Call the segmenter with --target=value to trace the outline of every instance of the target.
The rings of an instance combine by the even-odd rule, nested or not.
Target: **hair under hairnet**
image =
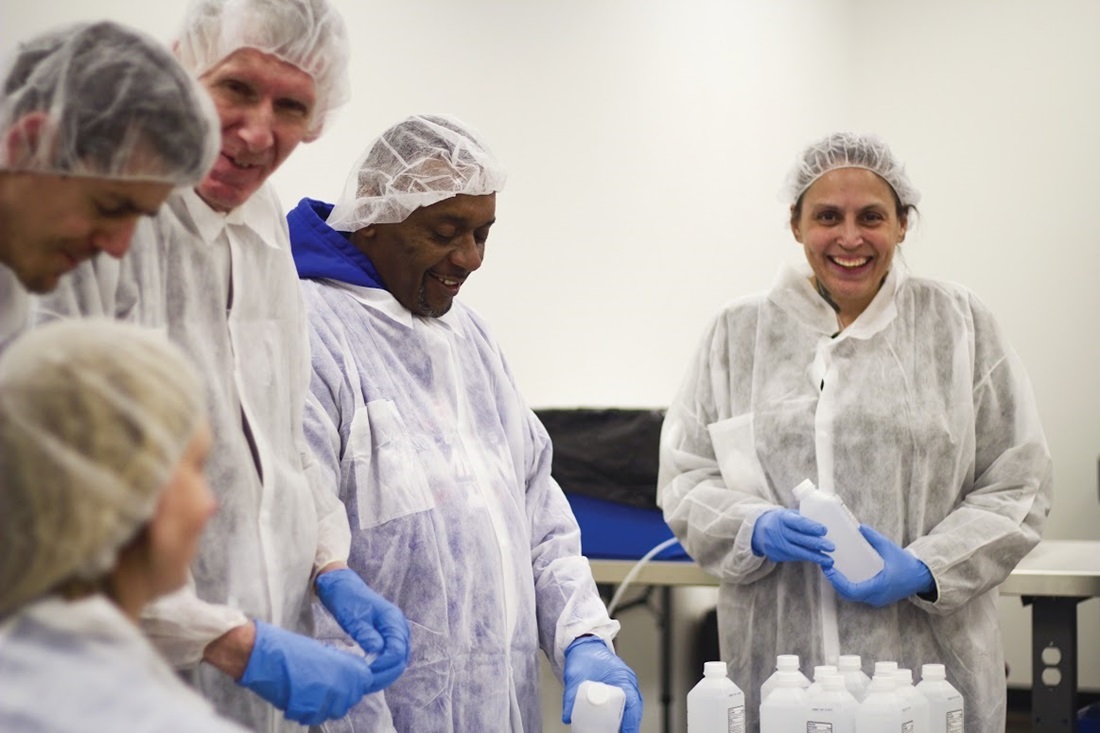
[[[0,75],[0,138],[7,143],[14,132],[21,135],[14,151],[9,144],[0,145],[0,170],[162,182],[181,187],[194,185],[204,177],[220,149],[220,126],[211,98],[161,43],[144,34],[110,22],[66,26],[21,44]],[[37,112],[45,117],[36,135],[28,136],[26,124]]]
[[[50,323],[17,339],[0,358],[0,537],[4,538],[0,561],[0,615],[10,611],[72,579],[97,580],[113,567],[118,552],[153,515],[159,494],[172,475],[206,414],[199,378],[181,351],[160,332],[110,320],[83,319]]]
[[[502,190],[506,179],[505,171],[474,130],[458,119],[444,115],[414,115],[387,129],[360,157],[348,178],[342,197],[332,211],[326,223],[337,231],[356,231],[372,224],[400,223],[415,210],[460,194],[485,195]]]
[[[349,45],[346,27],[342,17],[326,0],[196,0],[190,5],[177,41],[176,52],[184,66],[200,77],[213,69],[234,52],[244,48],[250,48],[275,57],[300,69],[311,76],[315,85],[316,102],[311,122],[311,133],[319,133],[329,112],[346,102],[349,97],[348,63]]]
[[[835,132],[807,146],[788,175],[783,190],[784,199],[793,206],[816,180],[830,171],[840,168],[860,168],[872,171],[885,180],[893,189],[903,207],[915,206],[920,201],[920,193],[908,178],[903,165],[892,153],[886,143],[875,135],[844,132]]]

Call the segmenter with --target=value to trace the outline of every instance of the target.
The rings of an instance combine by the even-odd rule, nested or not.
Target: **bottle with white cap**
[[[798,655],[783,654],[777,656],[776,671],[762,685],[760,691],[760,702],[766,700],[771,691],[775,688],[778,680],[778,674],[786,672],[795,672],[801,680],[800,684],[803,689],[808,688],[811,684],[809,679],[800,671],[799,665],[800,661]]]
[[[857,655],[841,655],[838,660],[837,671],[844,676],[846,689],[861,703],[864,698],[871,680],[862,669],[861,657]]]
[[[774,687],[760,705],[760,733],[789,733],[806,729],[806,720],[808,699],[803,685],[804,675],[797,671],[779,671],[772,676],[775,680]]]
[[[844,678],[838,674],[826,674],[820,681],[822,688],[820,693],[808,699],[806,721],[805,727],[798,730],[829,732],[834,733],[855,733],[856,717],[859,704],[845,686]],[[816,678],[814,684],[820,683]]]
[[[859,707],[856,718],[856,733],[895,733],[912,729],[912,706],[896,694],[897,681],[893,678],[893,671],[881,673],[877,671],[873,678],[866,697]]]
[[[687,695],[687,729],[689,733],[745,733],[746,728],[745,703],[743,691],[728,677],[726,663],[719,661],[709,661],[704,664],[704,676]]]
[[[814,667],[813,681],[807,689],[807,695],[811,698],[822,692],[823,688],[822,681],[825,676],[838,674],[838,667],[831,665],[819,665]]]
[[[831,554],[835,567],[852,583],[864,582],[877,574],[884,568],[884,560],[859,531],[859,522],[837,494],[818,490],[808,478],[793,489],[794,495],[799,502],[799,513],[827,527],[825,538],[834,543],[835,549]]]
[[[929,704],[927,699],[917,691],[913,684],[912,670],[904,668],[899,668],[893,674],[897,684],[896,693],[904,700],[908,701],[912,707],[913,721],[913,733],[928,733],[929,719]]]
[[[964,700],[960,692],[946,680],[945,668],[943,664],[923,664],[921,675],[922,679],[915,689],[929,701],[929,733],[964,733]]]
[[[586,680],[579,685],[571,716],[571,733],[618,733],[625,706],[625,693],[621,688],[604,684],[596,681]]]

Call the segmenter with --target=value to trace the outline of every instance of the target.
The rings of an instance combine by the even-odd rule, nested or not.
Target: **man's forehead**
[[[251,47],[241,47],[228,54],[201,76],[202,80],[233,74],[269,74],[276,78],[302,86],[302,91],[307,93],[312,98],[316,96],[316,82],[311,74],[297,65],[273,55]]]

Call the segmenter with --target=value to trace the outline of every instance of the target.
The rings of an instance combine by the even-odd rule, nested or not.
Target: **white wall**
[[[1071,539],[1100,537],[1096,461],[1100,446],[1100,344],[1094,320],[1100,312],[1100,239],[1095,211],[1100,165],[1100,4],[1087,0],[1035,3],[1028,0],[789,0],[761,1],[561,0],[552,3],[458,0],[373,2],[334,0],[352,28],[354,96],[320,140],[298,151],[274,179],[288,207],[304,195],[332,199],[357,155],[380,129],[413,111],[449,111],[480,127],[510,170],[484,268],[471,279],[462,296],[492,322],[531,404],[543,406],[667,405],[705,323],[724,301],[768,287],[781,261],[799,256],[775,194],[796,151],[806,140],[838,127],[876,131],[889,140],[924,193],[921,220],[903,248],[916,273],[966,283],[993,307],[1030,370],[1055,460],[1057,487],[1047,537]],[[0,42],[4,46],[63,20],[112,16],[169,39],[183,7],[135,0],[7,0],[0,9]],[[1001,601],[1013,684],[1030,684],[1028,611],[1013,597]],[[656,683],[651,630],[628,616],[623,641],[650,691]],[[1082,646],[1100,650],[1100,615],[1095,601],[1081,606]],[[1082,658],[1082,683],[1100,689],[1100,653]],[[655,692],[646,730],[655,730]]]

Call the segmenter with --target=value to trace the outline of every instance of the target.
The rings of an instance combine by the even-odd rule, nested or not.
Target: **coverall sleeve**
[[[312,351],[305,307],[300,288],[297,294],[300,318],[299,342],[302,346],[300,365],[300,393],[304,399],[294,402],[298,413],[292,421],[296,431],[295,440],[299,448],[302,464],[312,495],[318,520],[317,541],[311,582],[322,568],[333,562],[348,562],[351,538],[349,523],[344,505],[339,498],[339,474],[325,468],[334,464],[323,462],[314,454],[315,443],[308,439],[306,433],[307,419],[311,430],[315,426],[315,422],[325,411],[317,405],[312,389],[313,373],[311,358]],[[327,451],[326,446],[318,443],[316,448]]]
[[[749,395],[738,399],[743,404],[735,405],[732,388],[751,390],[751,370],[737,374],[731,373],[732,349],[753,350],[754,342],[733,343],[727,313],[717,318],[702,340],[677,396],[667,411],[661,434],[657,500],[671,529],[697,564],[726,583],[751,584],[774,570],[776,564],[752,553],[751,542],[756,519],[767,510],[778,508],[755,454]],[[755,317],[747,328],[736,328],[738,333],[755,334]],[[751,359],[743,358],[736,363],[751,365]]]
[[[559,681],[563,678],[565,649],[579,637],[587,634],[598,636],[613,650],[612,642],[620,627],[619,623],[611,619],[596,587],[588,560],[581,554],[580,529],[564,493],[551,474],[552,446],[549,436],[533,411],[524,408],[526,418],[524,456],[526,468],[526,509],[531,532],[531,559],[535,585],[537,622],[541,648],[546,654]]]
[[[1053,491],[1053,467],[1029,380],[1021,362],[987,308],[971,295],[971,310],[973,317],[975,446],[973,484],[963,488],[960,502],[929,534],[914,541],[908,548],[929,567],[937,583],[938,596],[934,604],[914,597],[913,602],[933,613],[948,614],[1003,582],[1023,557],[1039,543],[1050,509]]]

